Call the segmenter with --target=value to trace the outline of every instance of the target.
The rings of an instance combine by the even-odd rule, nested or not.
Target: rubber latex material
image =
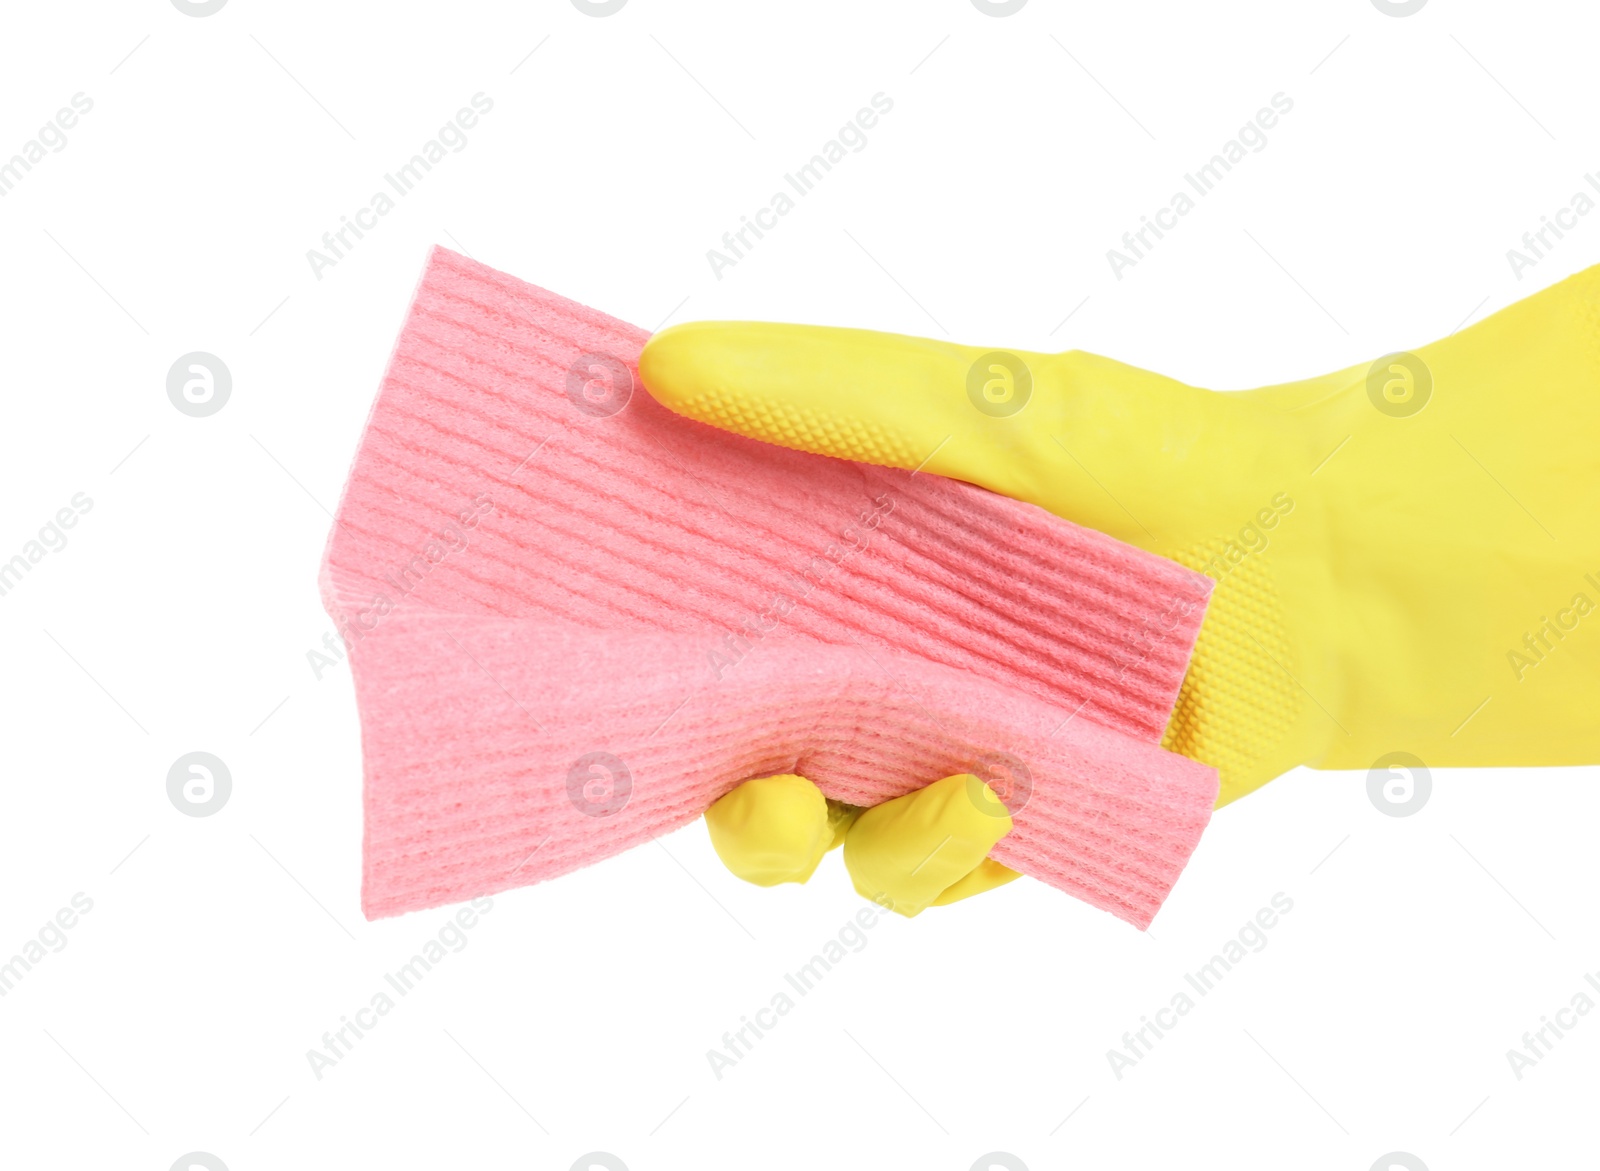
[[[712,845],[726,867],[738,877],[759,886],[807,882],[826,852],[843,842],[843,834],[830,816],[830,807],[820,790],[808,780],[790,773],[743,782],[715,802],[704,814]]]
[[[1592,268],[1409,355],[1371,360],[1319,378],[1236,393],[1214,393],[1085,352],[1001,354],[1023,362],[1032,386],[985,349],[897,335],[790,325],[702,322],[668,328],[645,347],[640,372],[649,391],[679,413],[778,444],[955,477],[1026,501],[1207,573],[1218,584],[1164,744],[1220,769],[1225,802],[1298,765],[1367,769],[1391,753],[1406,752],[1431,765],[1562,765],[1600,762],[1600,628],[1600,509],[1600,268]]]
[[[846,865],[857,890],[880,905],[911,918],[929,905],[946,905],[1013,881],[1020,874],[985,856],[1013,825],[1002,801],[984,781],[969,774],[948,778],[865,811],[827,800],[808,779],[788,774],[745,781],[714,803],[704,816],[713,846],[725,866],[740,878],[759,886],[807,882],[827,851],[844,845]]]
[[[324,559],[323,600],[348,645],[361,720],[365,781],[364,911],[375,917],[526,885],[602,859],[686,824],[747,777],[800,773],[835,801],[871,807],[954,773],[977,772],[1003,787],[1015,826],[992,857],[1142,926],[1151,920],[1193,849],[1215,799],[1215,772],[1158,747],[1212,584],[1202,575],[1024,505],[950,480],[802,455],[686,421],[633,389],[645,332],[441,249],[433,253],[361,441]]]
[[[943,897],[947,902],[976,893],[979,889],[953,890],[960,883],[976,889],[993,869],[977,870],[994,847],[1012,828],[1012,819],[979,778],[971,775],[955,775],[938,781],[917,792],[863,811],[844,838],[844,858],[857,893],[910,918]]]

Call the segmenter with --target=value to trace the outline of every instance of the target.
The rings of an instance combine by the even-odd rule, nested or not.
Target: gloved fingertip
[[[984,861],[989,850],[1013,827],[1005,805],[985,782],[971,774],[955,774],[916,791],[863,811],[848,833],[845,848],[845,862],[857,891],[870,899],[884,893],[897,913],[911,917],[933,903],[951,886],[963,880]]]
[[[990,858],[986,858],[967,874],[945,889],[930,905],[945,906],[1005,885],[1021,877],[1020,873]]]
[[[908,919],[917,917],[929,904],[908,902],[903,898],[897,899],[884,889],[874,888],[862,875],[850,869],[852,885],[857,894],[864,899],[875,904],[881,909]]]
[[[714,803],[704,816],[712,845],[725,866],[737,876],[756,885],[767,886],[808,881],[833,839],[829,808],[819,789],[807,779],[791,773],[745,781]]]

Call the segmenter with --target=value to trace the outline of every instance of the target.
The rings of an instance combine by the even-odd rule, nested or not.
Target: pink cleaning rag
[[[372,918],[535,883],[608,857],[687,823],[744,778],[797,771],[836,799],[867,806],[969,770],[991,782],[1015,820],[991,856],[1142,927],[1153,918],[1206,826],[1218,787],[1214,770],[1158,748],[1212,588],[1206,577],[1014,501],[953,481],[794,452],[718,431],[661,408],[636,381],[644,331],[436,247],[417,291],[345,487],[320,578],[324,602],[349,647],[364,740],[364,912]]]

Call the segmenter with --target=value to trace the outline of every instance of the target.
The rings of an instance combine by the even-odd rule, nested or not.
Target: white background
[[[0,203],[5,411],[0,553],[9,558],[79,491],[94,507],[0,604],[7,729],[0,849],[0,959],[82,891],[94,907],[0,1003],[0,1166],[167,1169],[183,1152],[208,1151],[230,1169],[471,1166],[566,1168],[596,1149],[630,1168],[951,1168],[1000,1150],[1021,1167],[1369,1168],[1386,1151],[1412,1152],[1428,1169],[1568,1165],[1593,1145],[1600,1016],[1587,1018],[1519,1082],[1504,1056],[1600,969],[1591,848],[1600,813],[1594,769],[1438,771],[1425,809],[1394,819],[1368,801],[1365,774],[1294,773],[1220,813],[1148,936],[1030,880],[916,920],[885,922],[720,1082],[705,1058],[859,907],[835,854],[808,887],[760,891],[723,873],[700,826],[553,883],[506,894],[426,982],[318,1081],[305,1056],[447,920],[448,909],[367,924],[358,910],[360,757],[349,670],[308,666],[327,629],[314,584],[329,518],[428,245],[442,244],[645,327],[704,316],[841,323],[1035,350],[1086,348],[1209,387],[1236,388],[1318,374],[1446,335],[1600,257],[1599,216],[1518,281],[1505,253],[1597,170],[1593,5],[1435,1],[1400,19],[1363,0],[1205,4],[1032,3],[999,19],[965,1],[774,4],[632,2],[610,18],[584,16],[567,0],[463,5],[236,0],[200,19],[162,0],[8,6],[1,37],[0,158],[19,148],[78,91],[95,107]],[[1115,280],[1104,254],[1279,91],[1295,109],[1145,261]],[[704,254],[880,90],[895,109],[745,260],[716,280]],[[1295,907],[1223,984],[1119,1081],[1105,1053],[1280,890]],[[304,255],[480,90],[495,108],[423,184],[319,281]],[[167,368],[194,349],[218,354],[233,374],[232,399],[211,418],[185,417],[166,398]],[[234,793],[216,816],[186,818],[167,800],[167,767],[197,749],[228,763]]]

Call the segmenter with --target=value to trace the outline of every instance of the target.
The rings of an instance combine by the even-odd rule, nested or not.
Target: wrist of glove
[[[842,846],[845,866],[858,894],[909,918],[930,906],[945,905],[1008,883],[1019,874],[985,856],[1012,827],[1011,817],[993,812],[1004,807],[984,782],[966,773],[948,777],[909,794],[864,810],[827,799],[812,782],[793,773],[748,780],[719,799],[704,815],[712,845],[730,872],[760,887],[808,881],[827,852]]]

